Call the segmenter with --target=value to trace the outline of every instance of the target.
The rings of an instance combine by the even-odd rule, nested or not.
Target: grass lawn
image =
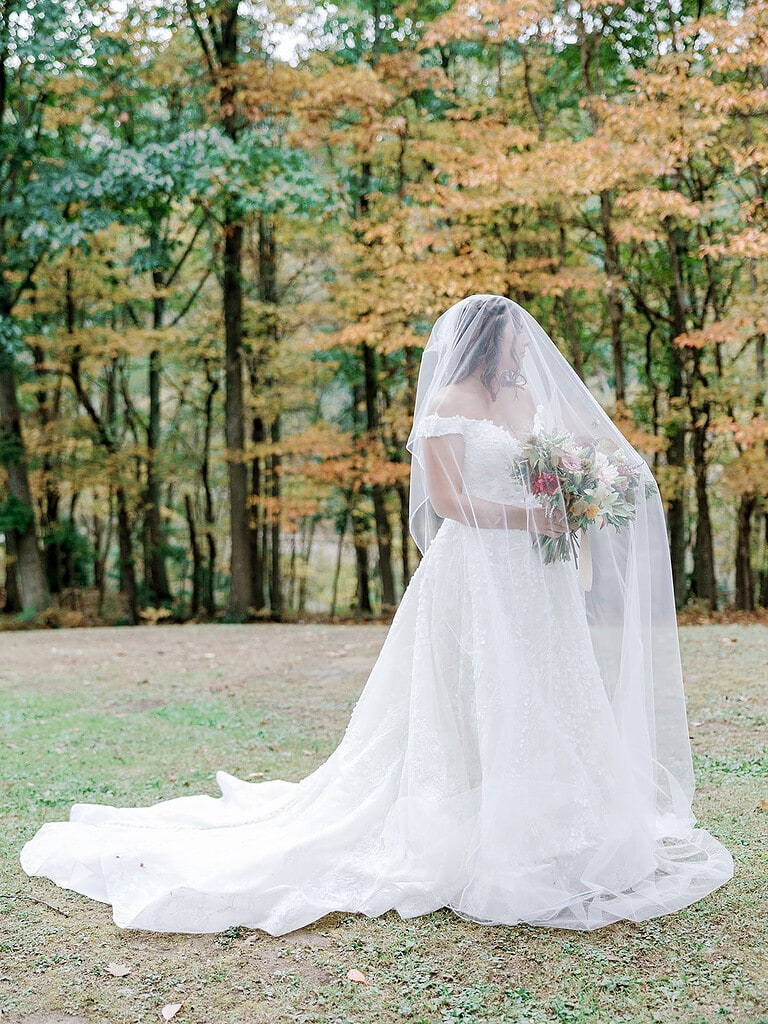
[[[256,1024],[295,1021],[319,1024],[557,1022],[693,1024],[768,1024],[768,812],[760,802],[768,799],[768,627],[761,625],[686,626],[680,630],[697,780],[695,811],[701,823],[733,851],[736,878],[709,898],[672,916],[639,924],[621,923],[592,933],[468,924],[446,911],[403,922],[394,912],[375,920],[338,913],[281,939],[237,928],[216,936],[161,935],[117,929],[107,907],[22,874],[17,852],[42,822],[65,818],[72,801],[135,805],[195,792],[217,793],[213,774],[218,768],[250,780],[277,778],[299,780],[335,748],[386,632],[379,626],[190,625],[0,633],[0,808],[0,1023],[158,1022],[164,1005],[183,1003],[174,1020],[186,1024]],[[365,973],[366,985],[346,979],[351,967]],[[131,972],[114,978],[106,968],[117,962]]]

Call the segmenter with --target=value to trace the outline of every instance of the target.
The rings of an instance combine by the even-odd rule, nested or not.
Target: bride
[[[513,301],[482,294],[457,303],[437,320],[422,358],[411,438],[411,530],[424,556],[407,590],[338,749],[302,782],[246,783],[219,771],[220,798],[187,796],[142,809],[76,804],[68,821],[45,825],[21,852],[23,869],[111,905],[118,926],[159,931],[212,932],[243,924],[278,936],[335,911],[418,916],[446,906],[471,921],[584,929],[671,913],[705,896],[733,876],[732,856],[696,822],[691,810],[693,781],[663,506],[651,474],[534,319]]]

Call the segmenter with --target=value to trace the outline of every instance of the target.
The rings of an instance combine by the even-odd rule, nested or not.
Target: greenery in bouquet
[[[655,492],[655,485],[643,473],[643,464],[631,464],[623,452],[606,438],[596,442],[579,440],[567,430],[544,431],[540,429],[523,441],[522,453],[515,462],[514,473],[532,494],[538,497],[550,514],[556,509],[564,510],[569,530],[558,538],[540,534],[533,540],[543,552],[546,563],[573,558],[578,563],[580,533],[594,524],[602,528],[607,524],[619,530],[635,520],[638,495],[642,486],[646,497]]]

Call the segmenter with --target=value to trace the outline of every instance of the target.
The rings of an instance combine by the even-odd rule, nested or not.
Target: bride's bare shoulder
[[[447,385],[436,394],[429,405],[428,414],[435,414],[442,417],[463,416],[470,418],[481,418],[485,415],[485,411],[475,392],[459,383]]]

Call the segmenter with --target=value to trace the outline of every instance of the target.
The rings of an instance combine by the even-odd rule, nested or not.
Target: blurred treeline
[[[535,315],[653,468],[665,498],[678,603],[750,609],[768,604],[768,485],[766,396],[768,133],[768,5],[699,0],[610,2],[400,0],[321,2],[0,0],[0,603],[8,614],[79,608],[89,593],[95,610],[117,619],[368,614],[395,604],[418,558],[407,536],[408,466],[405,448],[421,349],[436,315],[466,293],[498,291],[519,301]]]

